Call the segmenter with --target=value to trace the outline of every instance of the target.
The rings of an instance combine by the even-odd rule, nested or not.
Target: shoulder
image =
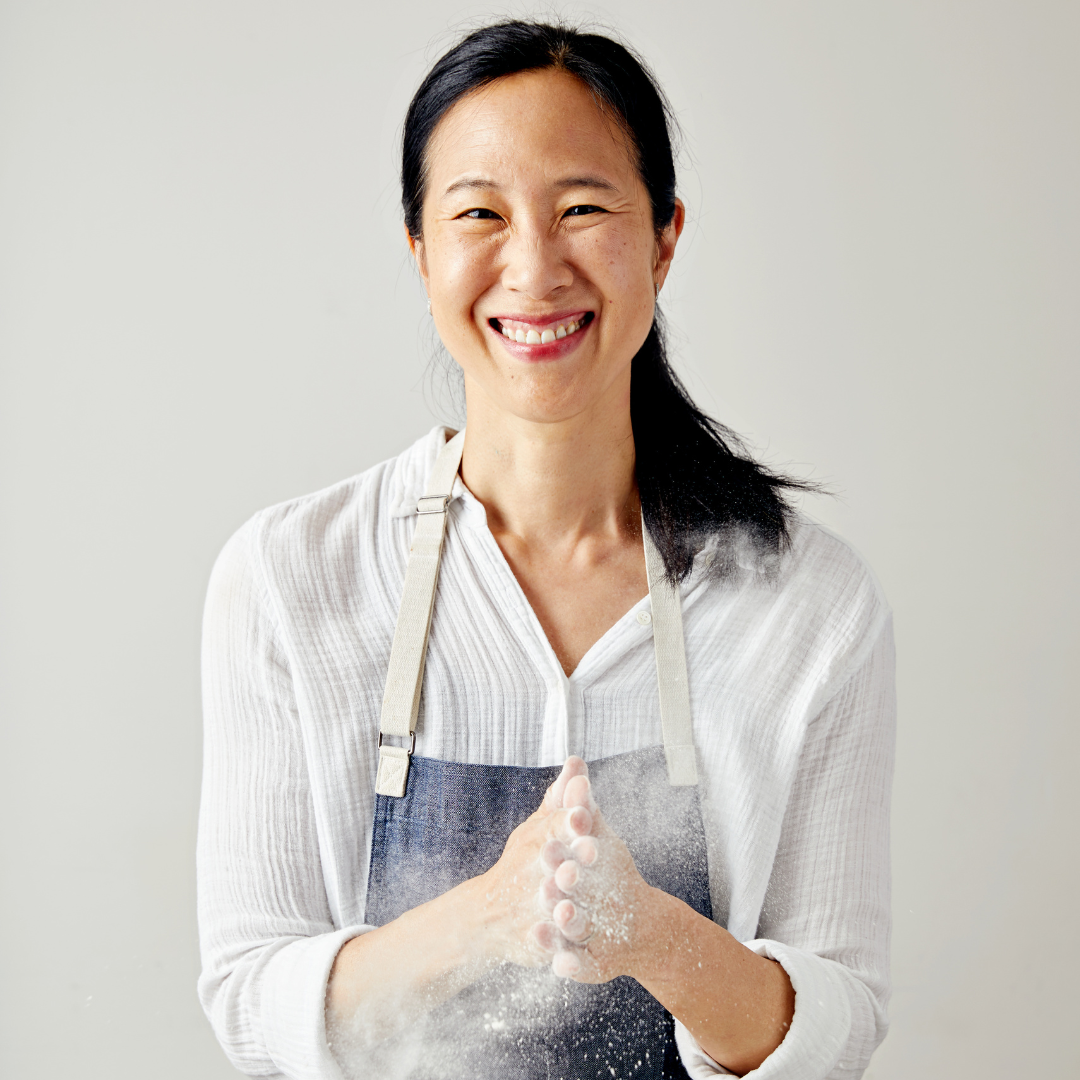
[[[793,524],[790,547],[780,572],[780,588],[788,594],[793,611],[798,611],[801,634],[809,653],[820,667],[819,674],[826,697],[840,688],[865,660],[889,625],[891,612],[880,583],[866,560],[850,543],[821,524],[799,517]]]
[[[717,614],[735,637],[730,647],[740,654],[754,654],[771,682],[798,684],[800,698],[811,712],[841,688],[869,656],[889,624],[890,611],[879,582],[864,558],[846,541],[828,529],[799,515],[791,522],[790,543],[770,577],[745,580],[732,592],[720,587],[714,594]]]
[[[273,593],[283,582],[290,582],[290,591],[305,592],[305,586],[317,589],[318,581],[347,573],[358,557],[382,550],[411,514],[432,465],[445,439],[444,428],[436,427],[400,454],[324,489],[275,504],[256,513],[230,538],[219,555],[212,576],[212,586],[239,577],[251,578]]]
[[[888,614],[888,607],[881,585],[865,558],[846,540],[819,523],[797,516],[792,523],[790,545],[781,562],[778,584],[781,589],[788,590],[803,603],[816,607],[823,606],[841,617],[862,618],[877,621]]]
[[[371,528],[386,520],[409,516],[445,437],[441,427],[436,427],[403,452],[360,473],[321,490],[268,507],[255,515],[245,526],[260,538],[260,546],[267,550],[290,549],[298,545],[310,551],[310,545],[325,546],[342,530]]]

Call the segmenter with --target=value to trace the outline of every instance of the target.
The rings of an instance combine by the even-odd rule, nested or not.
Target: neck
[[[483,394],[467,386],[468,418],[461,473],[466,486],[487,510],[489,525],[494,533],[510,532],[531,545],[556,546],[599,534],[638,533],[639,504],[634,476],[635,454],[629,407],[629,389],[618,395],[616,401],[562,421],[539,422],[514,416],[488,402]]]

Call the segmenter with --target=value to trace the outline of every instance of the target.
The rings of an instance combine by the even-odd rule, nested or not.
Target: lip
[[[501,322],[509,321],[534,326],[546,326],[554,323],[576,321],[591,313],[591,309],[571,309],[561,312],[555,312],[539,316],[511,313],[509,312],[487,316],[488,320],[493,318]]]
[[[575,350],[596,321],[595,312],[588,309],[573,309],[541,316],[508,313],[486,317],[485,324],[488,330],[514,358],[529,362],[542,362],[560,359]],[[588,319],[577,331],[567,337],[545,344],[529,344],[512,341],[492,325],[493,320],[514,322],[530,326],[549,326],[553,323],[575,321],[579,319]]]

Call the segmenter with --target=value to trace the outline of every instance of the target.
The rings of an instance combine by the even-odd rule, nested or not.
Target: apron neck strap
[[[447,441],[431,472],[425,492],[417,504],[418,521],[413,534],[399,613],[393,640],[381,714],[376,794],[400,798],[405,794],[410,759],[413,750],[428,640],[452,490],[459,469],[465,434],[464,429]],[[690,708],[681,605],[678,589],[667,577],[662,558],[642,520],[642,532],[651,605],[663,737],[669,784],[673,786],[695,786],[698,780]],[[384,741],[388,736],[410,741],[408,746],[394,745]]]
[[[695,786],[698,780],[689,695],[681,603],[678,587],[669,578],[661,555],[647,529],[643,517],[642,531],[652,615],[654,645],[658,682],[663,739],[669,784],[673,786]]]
[[[464,429],[446,442],[430,474],[425,492],[417,504],[418,520],[413,534],[400,607],[392,645],[381,713],[376,794],[404,797],[410,758],[415,742],[415,730],[423,678],[428,637],[437,585],[449,506],[460,463],[465,434]],[[384,741],[387,736],[410,740],[408,746],[392,745]]]

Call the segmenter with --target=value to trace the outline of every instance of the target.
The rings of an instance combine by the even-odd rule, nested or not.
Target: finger
[[[558,776],[545,792],[542,809],[550,811],[561,807],[566,785],[571,777],[568,771],[569,760],[564,764]]]
[[[556,838],[545,843],[540,852],[540,859],[543,866],[549,871],[553,871],[571,855],[567,846]]]
[[[585,912],[578,908],[570,899],[559,901],[553,912],[554,923],[565,938],[572,942],[581,942],[589,936],[590,924]]]
[[[542,921],[534,924],[530,929],[530,936],[535,945],[544,953],[552,954],[563,948],[565,943],[561,934],[554,922],[548,921]]]
[[[577,774],[568,778],[563,791],[562,805],[567,808],[578,807],[584,807],[592,809],[595,804],[593,803],[590,780],[586,774]]]
[[[554,875],[553,882],[563,893],[570,894],[578,884],[581,874],[580,865],[574,860],[567,860],[560,864]]]
[[[570,846],[570,857],[581,866],[589,867],[595,864],[599,856],[599,847],[594,837],[588,835],[576,838]]]
[[[557,886],[554,877],[546,877],[541,883],[538,892],[538,897],[541,910],[546,914],[550,915],[558,902],[565,898],[565,893]]]
[[[559,775],[545,794],[544,807],[549,810],[554,810],[562,807],[565,790],[570,780],[577,776],[587,775],[588,767],[580,757],[570,755],[565,762]]]
[[[568,812],[564,820],[564,834],[567,841],[572,843],[576,838],[587,835],[592,831],[594,820],[592,813],[584,807],[578,806]]]
[[[558,976],[566,978],[572,977],[579,973],[582,965],[576,953],[570,950],[562,949],[555,953],[552,963],[552,971]]]

